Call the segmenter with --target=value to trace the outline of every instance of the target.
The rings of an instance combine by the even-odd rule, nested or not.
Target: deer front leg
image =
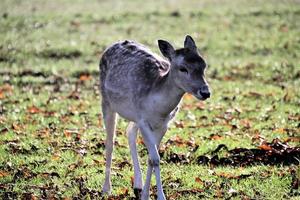
[[[157,196],[158,200],[164,200],[166,199],[163,191],[161,180],[160,169],[160,157],[158,151],[158,147],[161,140],[165,132],[153,132],[150,127],[145,121],[141,121],[139,124],[140,129],[145,143],[149,154],[148,164],[147,175],[145,183],[142,194],[142,200],[148,200],[149,198],[149,194],[151,179],[152,173],[154,169],[156,180],[157,192]]]
[[[136,140],[138,128],[136,124],[132,122],[130,122],[127,128],[128,141],[130,149],[131,156],[133,161],[134,171],[134,188],[135,192],[140,192],[142,189],[143,185],[142,180],[142,176],[139,162],[138,157],[137,149],[136,144]]]

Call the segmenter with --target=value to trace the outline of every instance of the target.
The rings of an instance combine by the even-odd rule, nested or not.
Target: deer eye
[[[188,74],[188,70],[184,67],[182,67],[178,70],[181,72]]]

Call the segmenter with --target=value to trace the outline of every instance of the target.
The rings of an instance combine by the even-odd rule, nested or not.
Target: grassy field
[[[156,39],[167,39],[178,48],[183,46],[184,35],[189,34],[193,36],[201,52],[208,61],[207,77],[213,92],[212,97],[207,101],[201,103],[188,94],[184,97],[182,108],[163,140],[161,172],[165,192],[168,199],[300,199],[299,183],[300,175],[299,163],[269,163],[250,162],[240,165],[215,165],[210,162],[203,164],[199,163],[199,156],[204,155],[210,158],[214,156],[213,152],[220,144],[224,144],[229,150],[241,147],[251,149],[270,150],[273,139],[291,147],[300,146],[300,1],[284,0],[254,1],[234,0],[191,0],[148,1],[136,0],[129,1],[63,0],[58,1],[20,0],[2,0],[0,10],[0,198],[10,199],[100,199],[101,186],[104,178],[104,147],[105,135],[101,118],[98,73],[98,65],[101,54],[107,46],[118,40],[133,39],[148,46],[159,54]],[[113,195],[110,199],[133,199],[132,181],[133,171],[125,131],[127,122],[119,120],[113,163]],[[146,149],[138,138],[139,149],[144,175],[146,168]],[[229,152],[223,149],[216,153],[220,157],[229,156]],[[151,196],[155,198],[154,178]]]

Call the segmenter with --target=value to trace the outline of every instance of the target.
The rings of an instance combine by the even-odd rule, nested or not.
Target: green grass
[[[172,123],[162,143],[177,136],[185,140],[193,138],[200,148],[194,153],[194,157],[213,151],[220,144],[226,144],[230,149],[238,147],[254,148],[260,145],[253,138],[258,134],[266,140],[296,138],[300,136],[300,5],[298,1],[289,0],[251,1],[238,0],[192,1],[101,1],[64,0],[58,1],[36,1],[5,0],[1,2],[0,15],[0,193],[1,197],[14,199],[30,195],[42,198],[93,198],[86,196],[80,196],[79,179],[83,180],[84,187],[90,190],[100,191],[104,176],[104,145],[105,135],[101,119],[100,102],[98,87],[98,65],[101,54],[107,46],[118,40],[131,39],[141,42],[159,54],[156,39],[167,39],[177,47],[182,47],[184,36],[188,34],[192,35],[209,64],[207,76],[213,92],[212,97],[201,106],[205,109],[198,109],[196,99],[186,95],[182,103],[182,108],[175,121],[182,123],[183,129]],[[259,165],[240,167],[218,167],[197,165],[195,161],[188,164],[174,164],[165,162],[162,157],[161,170],[165,193],[171,199],[213,199],[217,198],[246,199],[300,199],[299,190],[292,190],[292,170],[296,170],[296,175],[300,176],[299,165],[271,166]],[[133,175],[132,163],[121,168],[118,163],[129,160],[130,156],[125,133],[127,122],[121,119],[118,125],[117,144],[114,152],[113,167],[113,195],[117,196],[128,192],[125,198],[134,197],[130,180]],[[188,146],[174,145],[167,149],[167,153],[188,153]],[[140,145],[141,161],[144,173],[146,169],[145,146]],[[299,139],[288,143],[292,146],[299,145]],[[181,191],[195,189],[203,191],[197,193]],[[212,134],[222,136],[216,140],[210,139]],[[250,175],[245,178],[235,178],[246,174]]]

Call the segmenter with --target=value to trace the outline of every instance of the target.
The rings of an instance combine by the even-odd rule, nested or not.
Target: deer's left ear
[[[193,39],[190,35],[187,35],[185,38],[184,44],[184,48],[187,48],[193,51],[197,51],[197,47],[194,40]]]

